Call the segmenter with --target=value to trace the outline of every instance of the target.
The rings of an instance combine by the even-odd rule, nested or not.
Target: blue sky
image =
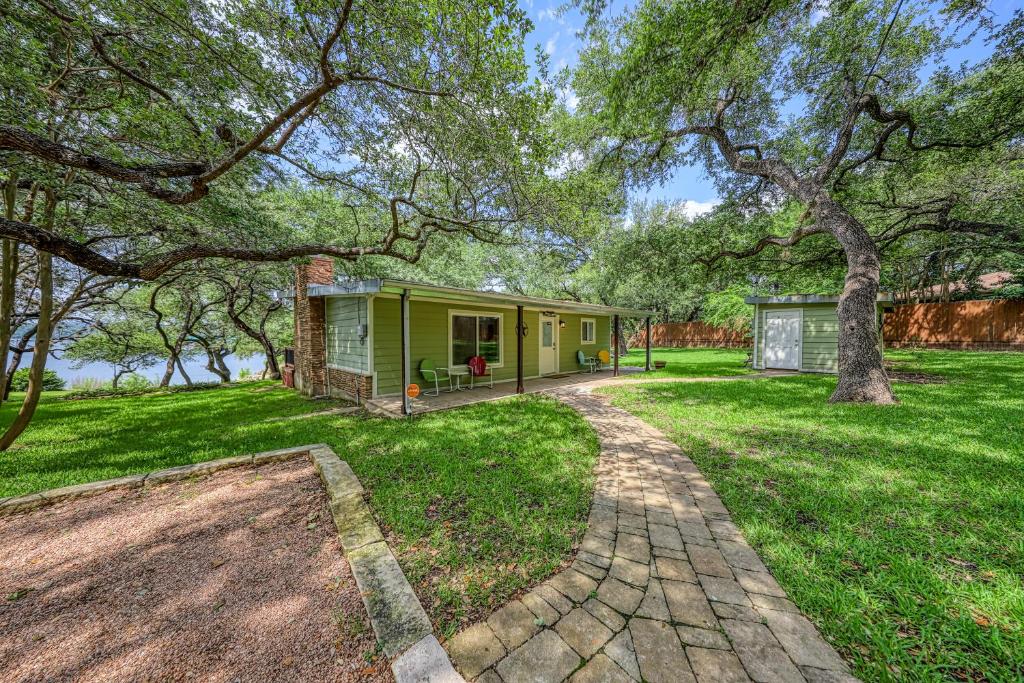
[[[536,49],[541,49],[549,55],[553,69],[575,66],[581,43],[575,36],[583,25],[582,16],[574,9],[560,15],[557,10],[565,0],[519,0],[522,8],[527,11],[535,27],[528,37],[528,58],[533,62]],[[636,196],[651,200],[686,201],[691,210],[705,210],[713,205],[717,199],[716,188],[699,167],[678,168],[672,178],[662,186],[656,186]],[[987,57],[991,51],[979,38],[969,44],[949,53],[947,61],[957,65],[962,62],[975,63]],[[997,23],[1002,23],[1011,17],[1014,10],[1021,6],[1021,0],[995,0],[989,3],[989,7]],[[613,6],[621,7],[623,2],[612,2]]]
[[[528,37],[528,55],[532,61],[538,48],[549,55],[552,70],[575,66],[582,42],[575,37],[585,22],[580,13],[574,9],[559,15],[558,9],[565,0],[520,0],[520,6],[528,12],[535,26],[534,30]],[[705,177],[700,168],[678,168],[672,179],[664,186],[656,186],[636,196],[652,200],[686,201],[691,211],[698,212],[709,210],[717,202],[717,193],[711,181]],[[619,11],[626,3],[612,1],[612,11]]]

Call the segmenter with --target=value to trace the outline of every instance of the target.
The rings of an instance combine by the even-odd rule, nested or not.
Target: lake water
[[[51,356],[47,363],[47,369],[53,369],[66,382],[68,389],[74,384],[76,379],[93,378],[106,382],[112,379],[114,374],[114,366],[94,363],[78,368],[72,368],[70,362],[64,359],[55,359]],[[261,372],[264,365],[264,356],[260,354],[247,358],[242,358],[232,355],[224,360],[231,371],[232,379],[237,379],[239,371],[244,368],[254,373]],[[218,381],[218,377],[205,368],[206,361],[198,359],[184,363],[186,371],[194,382]],[[155,383],[161,379],[165,368],[164,361],[160,365],[138,372]],[[27,368],[31,364],[32,353],[26,353],[23,357],[19,368]],[[171,384],[184,384],[184,380],[176,368]]]

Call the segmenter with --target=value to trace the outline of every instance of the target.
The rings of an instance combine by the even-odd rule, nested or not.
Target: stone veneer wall
[[[366,375],[331,367],[327,370],[329,374],[329,391],[332,396],[339,396],[353,400],[360,401],[372,398],[373,386],[373,380],[372,375]]]
[[[333,285],[333,260],[326,257],[312,257],[309,264],[302,264],[296,267],[294,316],[295,324],[295,388],[307,395],[322,395],[326,393],[326,367],[324,338],[325,328],[325,301],[323,297],[315,297],[311,298],[306,295],[308,285],[312,284]]]

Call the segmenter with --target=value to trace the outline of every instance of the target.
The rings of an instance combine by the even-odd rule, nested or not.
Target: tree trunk
[[[844,288],[839,301],[837,313],[839,321],[838,347],[839,355],[839,382],[829,401],[833,403],[844,402],[860,402],[882,404],[891,404],[896,402],[882,362],[877,325],[877,300],[880,278],[880,256],[873,240],[865,228],[842,207],[831,199],[819,199],[812,209],[819,224],[827,228],[840,243],[847,258],[847,271]]]
[[[180,356],[175,355],[175,361],[176,365],[185,382],[186,386],[190,387],[193,385],[192,381],[190,377],[185,370],[182,362]]]
[[[161,379],[159,386],[162,388],[166,388],[169,384],[174,372],[175,366],[178,359],[177,353],[172,349],[166,363],[165,372]]]
[[[267,359],[267,371],[270,375],[263,377],[277,380],[281,379],[281,372],[276,357],[276,351],[272,341],[266,333],[265,327],[267,318],[281,306],[277,305],[268,308],[260,323],[260,329],[256,330],[244,320],[236,307],[236,294],[230,289],[226,295],[228,316],[239,330],[262,345]]]
[[[264,379],[268,379],[281,380],[281,371],[272,342],[268,340],[264,346],[265,352],[265,364]]]
[[[11,359],[6,371],[4,394],[4,400],[8,400],[13,381],[13,377],[15,373],[19,368],[24,353],[28,348],[29,343],[35,335],[36,328],[33,326],[24,332],[20,340],[18,345],[14,348]]]
[[[14,240],[4,239],[2,245],[2,266],[0,266],[0,368],[6,368],[8,349],[14,331],[12,325],[15,285],[18,266],[18,245]],[[17,173],[11,170],[4,189],[5,217],[9,220],[14,220],[17,200]],[[7,397],[6,391],[0,399],[0,406]]]
[[[43,377],[49,351],[51,336],[51,320],[53,304],[52,257],[48,252],[37,251],[38,267],[40,307],[27,392],[19,412],[12,423],[0,438],[0,451],[6,451],[30,423],[42,391]],[[48,227],[52,226],[53,206],[48,206]],[[55,200],[50,198],[47,205],[55,204]]]
[[[214,350],[208,347],[204,347],[207,357],[207,370],[218,377],[221,383],[226,383],[230,382],[230,371],[226,366],[220,354],[221,350]]]
[[[231,372],[224,359],[233,352],[226,349],[219,349],[215,354],[215,359],[219,372],[218,374],[222,377],[224,382],[231,382]]]
[[[121,377],[127,371],[123,370],[116,370],[114,375],[112,379],[112,389],[117,390],[118,388],[119,381]]]
[[[13,353],[4,378],[5,382],[3,394],[3,400],[5,401],[9,399],[14,374],[19,368],[21,360],[23,356],[23,351],[19,350]]]

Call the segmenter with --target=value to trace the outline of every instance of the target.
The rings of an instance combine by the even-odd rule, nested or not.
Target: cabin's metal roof
[[[653,317],[658,315],[656,311],[651,311],[569,301],[526,296],[504,292],[484,291],[442,286],[424,283],[390,279],[371,279],[367,280],[356,280],[328,285],[308,285],[307,295],[313,297],[346,296],[357,296],[375,294],[400,294],[407,290],[413,298],[427,296],[466,302],[503,302],[541,310],[547,309],[588,313],[599,315],[617,315],[629,317]]]

